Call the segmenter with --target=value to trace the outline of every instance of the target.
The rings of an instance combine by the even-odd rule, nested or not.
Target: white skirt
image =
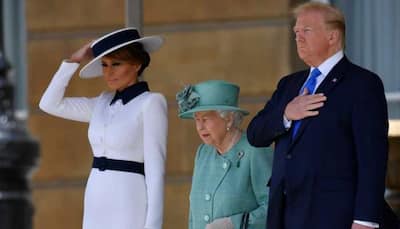
[[[85,192],[84,205],[83,229],[143,229],[145,224],[147,208],[147,198],[145,180],[143,175],[134,173],[109,170],[103,171],[93,168],[89,176]]]

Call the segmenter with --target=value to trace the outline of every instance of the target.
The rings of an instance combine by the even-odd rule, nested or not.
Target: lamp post
[[[39,144],[29,134],[26,128],[24,120],[16,118],[14,106],[14,88],[8,77],[9,65],[6,60],[3,51],[3,42],[4,40],[3,27],[1,24],[0,29],[0,229],[32,229],[33,206],[31,198],[30,180],[32,172],[36,165],[39,157]],[[3,18],[3,1],[1,1],[0,10],[0,18]]]
[[[30,180],[32,171],[36,165],[39,157],[39,145],[28,133],[22,121],[15,118],[13,106],[13,86],[8,82],[6,72],[7,74],[8,66],[1,52],[0,55],[0,227],[3,229],[32,229],[33,206],[31,199]]]
[[[36,165],[39,157],[39,148],[38,144],[28,133],[22,121],[15,118],[13,106],[13,86],[8,82],[7,77],[8,64],[6,62],[2,53],[0,53],[0,228],[5,229],[32,229],[33,206],[31,200],[30,179],[32,171]]]

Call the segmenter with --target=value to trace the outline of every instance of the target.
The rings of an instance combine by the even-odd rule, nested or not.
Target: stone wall
[[[280,77],[290,72],[291,28],[289,16],[289,0],[276,1],[270,0],[212,0],[171,0],[167,1],[145,0],[144,5],[144,35],[161,34],[165,39],[165,45],[158,52],[153,54],[151,64],[144,74],[153,91],[159,91],[167,96],[169,107],[169,129],[164,228],[187,228],[188,197],[195,150],[200,141],[196,133],[192,121],[178,120],[174,94],[186,84],[195,83],[209,79],[222,79],[234,82],[241,86],[241,106],[249,110],[251,116],[264,105]],[[87,124],[65,120],[49,116],[38,109],[38,101],[61,61],[82,45],[104,33],[124,26],[124,1],[96,0],[87,0],[53,1],[49,0],[35,1],[27,1],[28,51],[28,76],[29,96],[28,101],[30,112],[29,127],[33,135],[37,137],[41,144],[41,160],[40,165],[33,178],[33,198],[36,210],[34,219],[35,229],[68,229],[81,227],[83,195],[84,189],[91,164],[92,157],[87,137]],[[94,96],[106,88],[101,78],[88,80],[83,80],[75,75],[67,91],[68,96]],[[245,128],[249,120],[242,125]]]

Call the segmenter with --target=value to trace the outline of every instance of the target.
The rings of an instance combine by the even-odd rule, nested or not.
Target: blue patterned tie
[[[310,77],[309,78],[303,87],[301,88],[300,93],[301,94],[303,94],[305,88],[307,88],[309,94],[314,94],[314,90],[316,85],[317,77],[321,75],[321,73],[318,68],[315,68],[311,73]],[[293,128],[292,137],[293,139],[296,135],[301,123],[301,120],[297,120],[293,122]]]

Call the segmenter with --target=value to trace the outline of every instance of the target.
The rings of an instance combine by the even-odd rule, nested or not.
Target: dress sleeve
[[[273,151],[271,147],[266,148],[260,148],[253,152],[253,155],[251,163],[251,177],[253,190],[260,208],[256,209],[249,214],[249,226],[253,225],[255,229],[256,228],[260,228],[256,225],[262,225],[262,228],[265,228],[266,219],[268,203],[268,195],[269,191],[267,185],[267,183],[271,175],[273,159]]]
[[[147,190],[148,205],[147,214],[145,225],[145,229],[162,229],[164,194],[164,180],[166,155],[167,133],[168,124],[167,123],[167,104],[165,98],[160,94],[152,94],[146,103],[143,110],[144,130],[144,157],[145,179]]]
[[[192,219],[193,221],[192,217],[192,213],[190,209],[189,210],[189,217],[188,221],[189,225],[188,227],[189,229],[193,229],[193,224]]]
[[[272,148],[259,148],[250,152],[250,172],[252,189],[255,197],[258,204],[258,207],[249,212],[248,228],[251,229],[261,228],[265,228],[266,221],[266,217],[268,202],[268,190],[266,186],[268,180],[271,174],[273,157]],[[231,220],[235,227],[235,228],[239,228],[243,217],[243,213],[231,216]]]
[[[90,122],[91,115],[97,100],[97,97],[95,98],[77,97],[69,98],[64,97],[65,91],[71,78],[79,66],[77,63],[73,63],[63,62],[53,77],[48,87],[44,93],[40,101],[39,105],[40,109],[52,115],[63,118],[77,121],[86,122]]]

